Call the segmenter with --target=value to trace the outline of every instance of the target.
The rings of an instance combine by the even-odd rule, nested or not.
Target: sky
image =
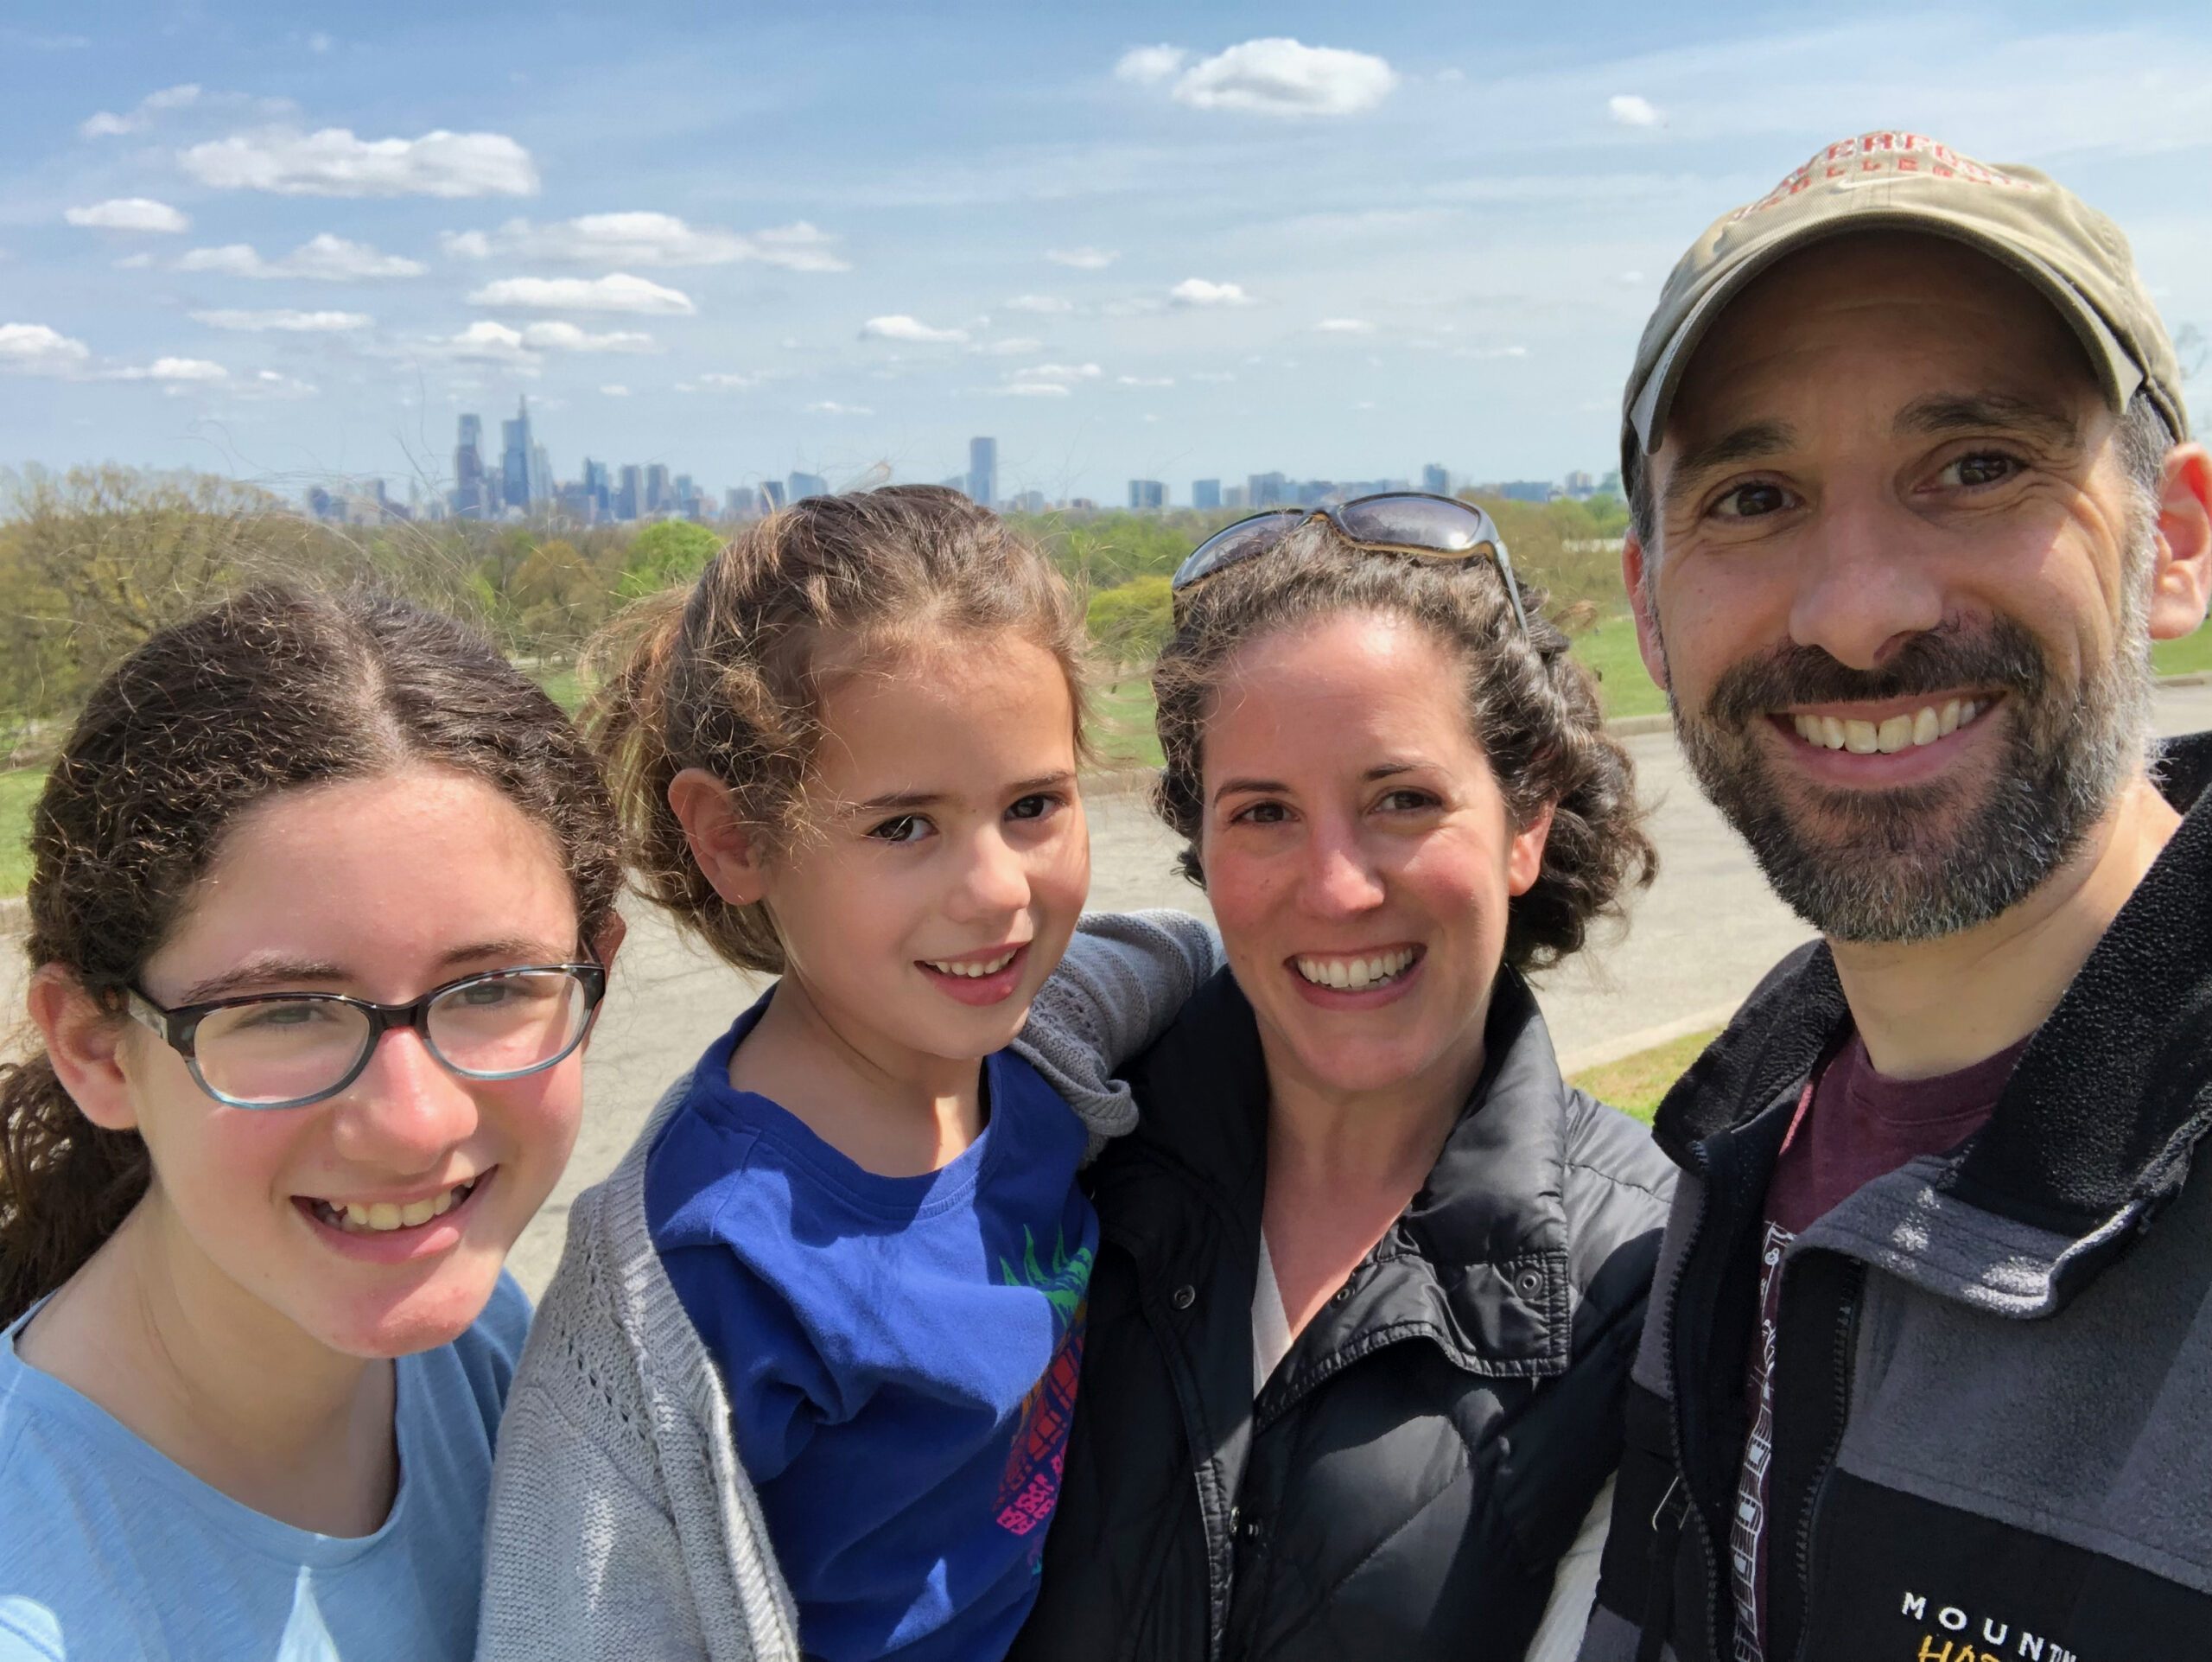
[[[340,476],[441,488],[461,412],[497,425],[524,395],[559,478],[583,460],[665,464],[715,490],[804,468],[842,486],[876,476],[932,481],[963,471],[971,435],[998,437],[1001,489],[1122,501],[1130,478],[1162,479],[1182,503],[1195,477],[1413,478],[1430,462],[1471,480],[1548,479],[1614,465],[1622,379],[1664,273],[1699,231],[1840,137],[1908,127],[1980,158],[2044,168],[2120,221],[2188,362],[2212,328],[2212,39],[2200,3],[1851,10],[1741,6],[810,4],[515,8],[385,0],[376,8],[16,1],[0,29],[0,463],[195,468],[292,490]]]

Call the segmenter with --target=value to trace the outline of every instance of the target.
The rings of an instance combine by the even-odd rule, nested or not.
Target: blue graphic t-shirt
[[[1096,1216],[1074,1181],[1086,1134],[1071,1109],[1025,1061],[1005,1051],[984,1061],[988,1124],[975,1143],[944,1169],[916,1177],[870,1175],[769,1098],[731,1088],[730,1055],[766,1007],[766,997],[709,1049],[648,1158],[645,1198],[651,1235],[676,1291],[721,1370],[731,1403],[734,1437],[798,1607],[803,1649],[826,1662],[1000,1659],[1031,1608],[1045,1533],[1057,1496],[1080,1362],[1084,1300],[1097,1237]]]

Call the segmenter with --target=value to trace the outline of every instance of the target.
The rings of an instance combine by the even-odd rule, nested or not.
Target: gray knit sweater
[[[670,1283],[648,1235],[644,1201],[645,1157],[661,1127],[684,1098],[689,1073],[669,1091],[614,1173],[575,1201],[561,1266],[537,1310],[501,1423],[489,1511],[479,1661],[800,1662],[797,1616],[731,1436],[728,1405],[718,1372]],[[1136,1113],[1127,1088],[1109,1075],[1163,1031],[1189,994],[1220,966],[1220,947],[1205,925],[1179,912],[1086,916],[1062,965],[1040,992],[1016,1048],[1072,1106],[1099,1141],[1133,1128]]]

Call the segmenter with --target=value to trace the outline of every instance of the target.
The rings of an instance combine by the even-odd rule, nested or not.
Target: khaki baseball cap
[[[2177,362],[2167,332],[2137,271],[2127,240],[2113,223],[2039,171],[1978,162],[1922,134],[1881,131],[1831,144],[1784,179],[1765,198],[1727,213],[1707,229],[1675,265],[1643,334],[1624,398],[1624,455],[1657,449],[1675,392],[1700,340],[1728,304],[1765,270],[1789,253],[1827,238],[1876,229],[1919,231],[1965,243],[2018,273],[2047,298],[2078,335],[2115,413],[2140,389],[2146,391],[2177,439],[2189,434]]]

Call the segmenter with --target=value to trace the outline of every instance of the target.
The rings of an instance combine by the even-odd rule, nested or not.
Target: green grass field
[[[1666,1092],[1718,1034],[1719,1028],[1693,1034],[1618,1060],[1585,1070],[1572,1077],[1571,1083],[1648,1124]]]
[[[21,768],[0,772],[0,897],[22,895],[27,884],[30,869],[27,842],[31,809],[46,776],[43,768]]]
[[[1140,675],[1116,683],[1099,685],[1093,689],[1092,737],[1102,767],[1160,766],[1163,760],[1154,727],[1154,702],[1148,682]]]
[[[2153,643],[2152,661],[2156,672],[2162,676],[2212,672],[2212,626],[2207,626],[2182,639]]]

